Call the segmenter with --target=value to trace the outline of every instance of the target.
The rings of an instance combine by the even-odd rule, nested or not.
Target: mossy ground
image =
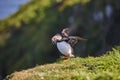
[[[10,80],[120,80],[120,51],[115,49],[113,51],[107,52],[109,53],[100,57],[95,57],[79,58],[73,58],[69,59],[65,62],[61,61],[55,62],[57,63],[43,65],[39,66],[35,66],[37,67],[31,69],[25,70],[19,72],[15,72],[12,74],[6,77],[8,78],[5,79]]]

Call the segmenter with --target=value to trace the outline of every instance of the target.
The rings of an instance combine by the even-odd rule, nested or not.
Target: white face
[[[60,34],[56,34],[56,35],[52,37],[52,42],[56,43],[58,41],[62,40],[62,36]]]

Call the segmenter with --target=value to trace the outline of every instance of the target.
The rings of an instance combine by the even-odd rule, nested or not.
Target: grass
[[[120,80],[120,50],[113,49],[113,51],[111,51],[104,55],[100,57],[95,57],[79,58],[72,58],[65,62],[61,61],[55,62],[57,63],[43,65],[37,66],[31,69],[25,70],[19,72],[15,72],[10,75],[7,76],[6,80]]]

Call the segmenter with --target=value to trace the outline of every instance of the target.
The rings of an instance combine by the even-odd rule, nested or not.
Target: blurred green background
[[[69,27],[74,28],[74,32],[73,35],[75,35],[83,37],[88,39],[88,41],[82,41],[76,45],[75,49],[78,56],[82,57],[93,56],[99,56],[103,54],[114,46],[120,44],[120,4],[119,6],[120,0],[32,0],[20,7],[20,9],[14,14],[2,20],[0,20],[0,73],[1,77],[5,77],[6,75],[18,70],[26,69],[38,65],[55,62],[58,58],[59,58],[60,54],[56,47],[56,46],[51,43],[51,37],[62,30],[64,28]]]

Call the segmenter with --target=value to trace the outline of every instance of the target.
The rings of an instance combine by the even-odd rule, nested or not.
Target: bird
[[[75,57],[73,46],[79,41],[82,40],[87,40],[84,38],[82,38],[78,36],[71,36],[69,35],[71,31],[71,29],[69,28],[65,28],[60,32],[62,33],[58,33],[54,35],[51,39],[53,43],[57,46],[58,50],[66,57],[68,58],[71,57]]]

